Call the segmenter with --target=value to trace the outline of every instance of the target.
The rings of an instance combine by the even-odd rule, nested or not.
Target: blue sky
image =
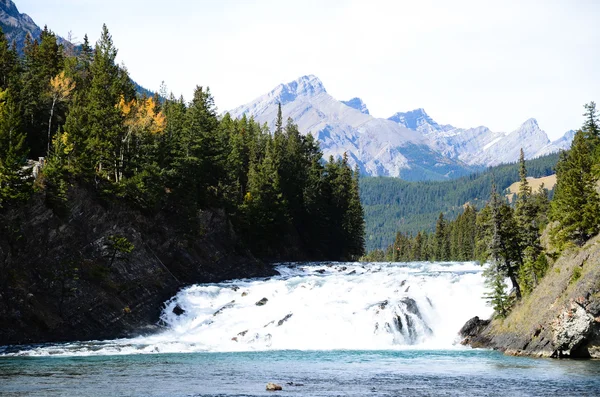
[[[64,37],[71,31],[77,42],[86,33],[95,43],[104,22],[109,27],[119,52],[119,60],[125,64],[136,81],[151,89],[158,89],[162,80],[176,94],[189,98],[195,85],[210,86],[220,111],[233,108],[265,93],[280,83],[291,81],[302,75],[313,74],[321,79],[329,93],[339,100],[361,97],[375,117],[388,117],[397,112],[422,107],[439,123],[465,127],[485,125],[496,131],[511,131],[532,116],[553,139],[582,124],[583,104],[592,100],[600,101],[599,42],[600,1],[590,0],[512,0],[496,1],[472,0],[354,1],[275,0],[257,1],[231,0],[210,1],[198,0],[14,0],[20,11],[29,14],[41,27],[45,24]]]

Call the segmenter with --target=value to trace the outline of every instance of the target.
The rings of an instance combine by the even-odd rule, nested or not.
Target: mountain
[[[40,37],[42,30],[27,14],[19,12],[14,2],[10,0],[0,0],[0,25],[9,43],[15,43],[19,54],[23,54],[23,49],[25,45],[25,41],[28,34],[35,39]],[[137,93],[141,96],[154,96],[154,92],[143,87],[132,80]],[[57,42],[66,48],[77,51],[78,46],[57,35]]]
[[[508,133],[492,131],[488,128],[483,126],[472,128],[458,128],[451,125],[441,125],[436,122],[421,108],[407,112],[399,112],[388,118],[400,125],[421,133],[430,140],[430,145],[436,150],[451,158],[460,160],[470,165],[494,166],[503,163],[509,163],[518,158],[520,149],[523,148],[526,158],[535,158],[569,148],[575,131],[569,131],[561,138],[553,142],[549,140],[547,135],[539,126],[536,120],[532,118],[527,120],[517,129]]]
[[[291,117],[303,133],[311,133],[319,142],[325,156],[340,157],[346,151],[353,166],[357,165],[362,173],[369,175],[401,177],[408,180],[437,180],[464,175],[476,170],[459,160],[447,158],[431,148],[427,138],[420,133],[400,125],[390,120],[376,118],[370,115],[361,99],[356,98],[345,103],[334,98],[328,94],[322,82],[316,76],[308,75],[286,84],[280,84],[268,93],[229,112],[234,117],[250,116],[261,123],[267,123],[273,130],[277,114],[278,104],[281,103],[283,118]]]
[[[447,124],[439,124],[421,108],[406,112],[399,112],[385,120],[371,116],[365,103],[357,97],[347,101],[339,101],[328,94],[323,84],[316,76],[308,75],[286,84],[280,84],[268,93],[229,112],[234,117],[249,116],[262,123],[267,123],[273,130],[279,102],[284,118],[292,117],[303,133],[310,133],[318,140],[326,156],[340,157],[346,151],[352,164],[357,165],[363,174],[374,176],[392,176],[410,180],[442,180],[461,176],[483,168],[516,161],[522,147],[528,160],[569,148],[573,135],[572,130],[556,141],[552,142],[534,119],[528,119],[512,132],[495,132],[484,126],[472,128],[460,128]]]
[[[356,97],[346,101],[340,101],[344,104],[355,109],[360,111],[365,114],[370,114],[368,109],[365,103],[360,98]]]
[[[9,42],[16,42],[17,48],[22,49],[24,45],[26,37],[28,34],[34,37],[39,37],[41,30],[27,14],[20,13],[12,0],[0,0],[0,24]]]
[[[433,231],[439,214],[443,212],[446,219],[451,220],[463,212],[465,203],[469,203],[477,208],[481,208],[489,198],[493,178],[499,191],[503,192],[519,179],[519,164],[514,162],[489,168],[483,171],[453,180],[440,181],[410,182],[396,178],[374,177],[364,177],[360,179],[360,194],[365,216],[365,239],[367,251],[378,249],[384,249],[393,242],[396,232],[416,235],[420,231]],[[553,174],[559,155],[555,153],[527,161],[526,165],[529,177],[537,178],[546,177]]]

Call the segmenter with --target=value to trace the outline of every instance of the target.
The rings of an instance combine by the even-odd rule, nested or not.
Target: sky
[[[195,85],[210,86],[220,112],[232,109],[268,92],[276,86],[309,74],[319,77],[330,94],[341,101],[360,96],[375,117],[387,118],[396,112],[422,108],[437,122],[466,128],[484,125],[495,131],[512,131],[529,118],[535,118],[552,140],[582,125],[583,103],[600,100],[600,27],[600,0],[452,0],[263,0],[14,0],[20,11],[29,14],[39,26],[46,26],[65,38],[70,32],[75,41],[81,41],[86,32],[93,44],[97,39],[105,22],[119,51],[118,60],[128,68],[131,77],[146,88],[157,90],[163,80],[173,94],[190,99]]]

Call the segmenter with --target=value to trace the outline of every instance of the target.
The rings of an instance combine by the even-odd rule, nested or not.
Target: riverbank
[[[164,302],[185,286],[195,283],[217,282],[234,278],[270,276],[275,271],[253,256],[240,241],[222,210],[206,210],[197,215],[194,236],[182,234],[178,226],[179,219],[173,214],[163,211],[153,214],[143,213],[124,202],[103,200],[91,190],[75,187],[69,190],[68,205],[61,209],[48,203],[43,193],[36,194],[23,208],[3,214],[1,221],[4,228],[0,234],[0,345],[47,342],[118,338],[155,331]]]
[[[600,236],[597,236],[582,247],[568,249],[556,260],[540,283],[529,296],[525,297],[516,305],[505,319],[495,319],[487,324],[483,321],[471,320],[471,325],[462,329],[463,343],[475,347],[492,348],[510,355],[544,357],[600,358]]]

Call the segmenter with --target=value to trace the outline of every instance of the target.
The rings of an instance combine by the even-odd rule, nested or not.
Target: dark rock
[[[472,339],[478,336],[481,332],[484,329],[490,324],[490,320],[481,320],[477,315],[466,322],[464,326],[459,330],[459,334],[462,339],[461,344],[465,345],[470,343]]]
[[[265,297],[255,303],[258,306],[264,306],[268,301],[269,300]]]
[[[321,274],[323,274],[327,271],[324,269],[319,269],[314,272]]]
[[[280,326],[291,318],[294,315],[291,313],[289,314],[288,314],[282,319],[278,321],[277,326]]]
[[[203,210],[195,221],[202,233],[191,239],[182,234],[178,217],[166,211],[149,214],[132,207],[126,200],[109,201],[91,189],[74,186],[69,190],[67,205],[61,208],[49,203],[43,193],[35,194],[23,207],[0,212],[0,253],[12,252],[6,264],[10,269],[18,265],[21,270],[14,279],[0,285],[0,345],[81,340],[106,339],[134,336],[154,331],[147,327],[158,323],[163,303],[185,286],[196,283],[214,283],[237,278],[267,277],[276,273],[272,267],[268,267],[253,257],[241,244],[224,212],[219,210]],[[111,257],[109,237],[117,235],[125,238],[135,247],[131,253]],[[63,275],[63,280],[56,280],[57,273]],[[35,274],[35,283],[29,280]]]
[[[232,300],[232,301],[226,304],[215,312],[214,312],[213,316],[216,316],[220,314],[225,310],[231,308],[235,305],[235,300]]]
[[[421,318],[421,314],[419,310],[418,306],[415,300],[411,298],[407,297],[400,300],[400,302],[404,304],[405,307],[407,312],[414,314],[418,317]]]
[[[176,315],[179,316],[185,313],[185,310],[178,305],[177,305],[173,308],[172,312]]]

